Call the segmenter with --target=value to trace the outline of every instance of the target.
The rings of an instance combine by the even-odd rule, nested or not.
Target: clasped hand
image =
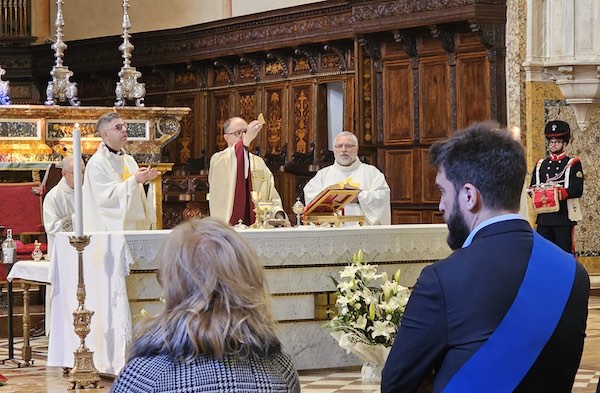
[[[157,177],[161,174],[160,172],[153,168],[147,167],[143,167],[138,169],[134,176],[135,176],[137,182],[140,183],[145,183],[153,181]]]

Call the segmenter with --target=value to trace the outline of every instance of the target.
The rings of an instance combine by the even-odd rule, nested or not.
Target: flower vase
[[[361,371],[362,379],[366,381],[380,381],[381,379],[382,371],[390,351],[392,347],[387,347],[383,345],[371,345],[356,341],[351,334],[339,332],[332,332],[331,335],[338,341],[338,345],[347,351],[347,353],[351,353],[364,362]]]
[[[373,363],[367,361],[363,363],[361,370],[361,376],[363,381],[381,381],[382,376],[383,364],[379,364]]]

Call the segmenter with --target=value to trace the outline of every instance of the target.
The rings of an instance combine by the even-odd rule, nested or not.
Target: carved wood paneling
[[[439,195],[433,183],[435,171],[427,166],[426,150],[431,143],[476,120],[498,117],[503,122],[505,110],[503,43],[506,0],[332,0],[262,13],[258,16],[244,16],[166,31],[136,33],[134,58],[148,90],[146,105],[170,106],[176,103],[193,107],[193,113],[178,139],[164,151],[172,162],[182,163],[206,150],[207,157],[226,146],[222,134],[224,121],[235,114],[251,121],[262,111],[267,122],[258,140],[262,154],[278,154],[287,143],[289,159],[293,153],[309,153],[314,141],[319,157],[327,142],[322,85],[330,81],[345,83],[344,127],[358,135],[362,155],[383,169],[392,188],[395,216],[401,222],[441,222],[441,215],[436,212]],[[69,43],[68,62],[79,88],[83,105],[113,105],[116,76],[122,61],[116,49],[122,41],[118,36]],[[0,58],[14,89],[34,79],[38,90],[44,90],[54,58],[48,44],[26,48],[5,48]],[[296,173],[293,178],[278,182],[285,203],[293,202],[299,177]],[[36,95],[35,91],[28,91],[23,97]]]
[[[196,137],[195,132],[195,121],[193,113],[190,113],[182,118],[180,123],[181,127],[180,134],[162,150],[164,155],[165,151],[169,157],[169,162],[177,164],[185,164],[192,158],[197,158],[193,153],[193,139]],[[177,106],[194,108],[194,103],[195,99],[192,95],[191,97],[181,98],[174,100],[174,104]]]
[[[383,63],[383,124],[384,142],[386,145],[408,143],[412,143],[414,131],[413,112],[414,107],[413,96],[413,82],[412,71],[408,60]]]
[[[224,124],[226,120],[233,116],[232,112],[230,97],[228,93],[214,94],[212,100],[212,107],[211,112],[213,115],[211,123],[209,126],[208,130],[214,130],[214,142],[213,146],[216,146],[215,150],[211,152],[219,151],[227,147],[227,142],[223,139]]]
[[[345,87],[344,108],[344,130],[350,131],[356,134],[356,121],[358,117],[355,115],[358,113],[357,108],[355,85],[356,81],[356,77],[353,75],[348,75],[345,80],[344,87]]]
[[[256,90],[252,89],[253,90],[244,90],[238,91],[236,106],[236,112],[234,115],[242,118],[248,122],[248,123],[256,119],[258,114],[258,99],[257,95]]]
[[[424,143],[430,143],[436,140],[447,137],[451,134],[451,117],[450,96],[450,88],[449,67],[446,58],[437,56],[430,58],[421,59],[419,67],[419,98],[420,141]]]
[[[295,152],[305,154],[310,150],[310,144],[313,140],[314,131],[312,129],[312,121],[313,111],[315,107],[313,100],[313,86],[306,84],[298,84],[291,87],[291,95],[292,135],[293,142],[292,151]]]
[[[443,213],[439,211],[433,211],[431,214],[431,219],[427,221],[427,222],[439,224],[444,224],[445,222],[444,218],[443,217]]]
[[[359,141],[361,145],[368,144],[372,144],[376,142],[375,125],[376,120],[374,116],[375,101],[373,91],[373,84],[376,82],[373,74],[372,59],[366,54],[367,50],[361,45],[361,63],[360,67],[361,71],[360,78],[360,93],[361,101],[360,106],[362,115],[360,119],[362,132],[362,141],[359,137]]]
[[[199,74],[195,72],[191,71],[183,71],[179,72],[176,72],[174,76],[174,89],[186,89],[199,88],[202,84],[202,82]]]
[[[491,119],[490,96],[490,84],[489,63],[485,52],[481,53],[477,53],[461,54],[457,55],[456,71],[457,77],[457,128],[460,129],[466,127],[473,122]]]
[[[392,212],[392,224],[419,224],[423,223],[422,211],[409,210],[405,210],[395,209]]]
[[[265,117],[266,123],[263,128],[263,132],[266,136],[267,147],[264,153],[277,154],[286,142],[283,124],[284,108],[286,108],[286,96],[283,86],[272,88],[266,88],[264,91],[264,97]]]
[[[415,191],[413,179],[414,169],[414,154],[412,149],[400,149],[398,150],[385,150],[384,157],[385,167],[384,171],[387,175],[386,179],[390,187],[391,193],[391,203],[415,203],[414,197]]]
[[[428,152],[428,148],[420,148],[418,151],[420,156],[421,170],[420,176],[421,182],[421,203],[438,203],[441,196],[439,189],[435,184],[435,179],[437,174],[437,170],[429,164]]]

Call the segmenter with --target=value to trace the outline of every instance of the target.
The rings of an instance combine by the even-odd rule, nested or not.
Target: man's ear
[[[477,187],[470,183],[465,183],[462,188],[462,192],[464,196],[465,207],[471,211],[477,210],[477,209],[481,208],[481,196],[480,192]]]

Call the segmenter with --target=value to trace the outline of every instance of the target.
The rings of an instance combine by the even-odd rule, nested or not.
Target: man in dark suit
[[[573,241],[573,231],[577,221],[581,218],[579,199],[583,194],[584,177],[580,160],[566,156],[565,148],[570,140],[570,128],[568,123],[559,120],[548,122],[545,127],[545,136],[548,142],[549,157],[538,161],[532,173],[530,186],[532,191],[536,189],[556,189],[559,202],[553,211],[544,211],[545,205],[538,213],[536,221],[537,227],[537,232],[563,249],[568,252],[574,252]],[[537,211],[536,201],[533,201]]]
[[[424,382],[432,376],[434,392],[570,392],[582,353],[586,327],[589,278],[585,270],[573,257],[532,230],[528,222],[518,214],[526,167],[523,147],[505,130],[499,130],[493,122],[474,125],[444,141],[434,144],[429,151],[431,162],[438,170],[436,183],[441,192],[439,207],[449,228],[448,243],[455,251],[451,256],[423,269],[412,293],[383,372],[382,392],[417,392]]]

